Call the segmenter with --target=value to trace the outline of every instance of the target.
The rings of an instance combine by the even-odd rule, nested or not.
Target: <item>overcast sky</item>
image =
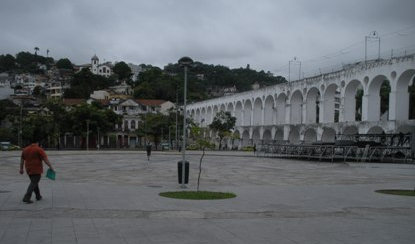
[[[303,71],[310,71],[337,63],[344,63],[364,58],[364,38],[372,31],[376,30],[381,38],[382,56],[391,55],[391,48],[395,49],[394,56],[405,50],[415,52],[415,0],[250,0],[115,0],[0,0],[0,53],[16,53],[23,50],[32,52],[35,46],[40,47],[40,53],[46,56],[46,49],[50,49],[50,55],[56,59],[67,57],[74,63],[79,64],[89,63],[94,53],[102,60],[152,64],[161,67],[169,63],[175,63],[181,56],[189,56],[195,60],[210,64],[220,64],[232,67],[244,67],[249,63],[252,68],[285,75],[288,70],[288,61],[296,57],[302,62]],[[369,44],[368,52],[370,57],[377,56],[377,43],[374,39]]]

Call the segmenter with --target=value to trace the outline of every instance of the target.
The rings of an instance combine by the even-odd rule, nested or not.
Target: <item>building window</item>
[[[136,128],[136,124],[135,120],[132,120],[130,124],[130,128],[133,130],[137,129]]]

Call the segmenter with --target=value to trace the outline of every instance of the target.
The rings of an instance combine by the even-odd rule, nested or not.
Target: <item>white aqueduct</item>
[[[415,124],[415,118],[410,118],[410,106],[415,106],[411,100],[408,88],[414,85],[415,67],[415,54],[384,60],[378,60],[350,65],[342,70],[250,91],[203,101],[188,105],[187,112],[200,126],[205,127],[211,123],[215,115],[220,111],[228,111],[237,118],[235,131],[242,139],[239,146],[243,146],[249,143],[259,143],[259,141],[284,140],[294,143],[319,141],[326,142],[331,142],[335,140],[337,134],[366,134],[406,132],[414,132]],[[380,88],[384,82],[389,82],[390,86],[389,103],[389,110],[381,115]],[[361,119],[356,120],[356,94],[360,88],[364,91],[361,104]]]

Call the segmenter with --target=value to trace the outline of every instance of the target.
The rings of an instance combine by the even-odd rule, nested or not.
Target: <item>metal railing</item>
[[[261,157],[272,157],[293,158],[334,162],[335,161],[376,162],[385,162],[414,163],[414,153],[411,147],[411,141],[412,139],[410,134],[401,134],[378,134],[356,135],[338,135],[339,140],[334,143],[295,144],[279,141],[256,144],[257,150],[256,156]]]

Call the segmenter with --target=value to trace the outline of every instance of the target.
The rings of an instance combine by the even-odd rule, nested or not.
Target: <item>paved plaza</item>
[[[202,190],[233,192],[238,196],[232,199],[207,201],[179,200],[160,197],[159,192],[180,190],[177,180],[177,163],[181,158],[181,154],[168,152],[154,152],[149,163],[143,151],[48,151],[49,157],[57,172],[57,181],[51,181],[43,177],[39,186],[44,199],[32,204],[23,204],[22,199],[29,181],[28,176],[19,174],[19,152],[0,152],[0,244],[33,243],[280,243],[284,244],[307,243],[386,243],[415,243],[415,197],[394,196],[375,193],[376,189],[413,189],[415,185],[415,164],[403,164],[331,163],[253,157],[252,153],[234,152],[209,152],[204,160],[201,186]],[[200,152],[189,152],[190,168],[190,183],[188,189],[195,190]]]

